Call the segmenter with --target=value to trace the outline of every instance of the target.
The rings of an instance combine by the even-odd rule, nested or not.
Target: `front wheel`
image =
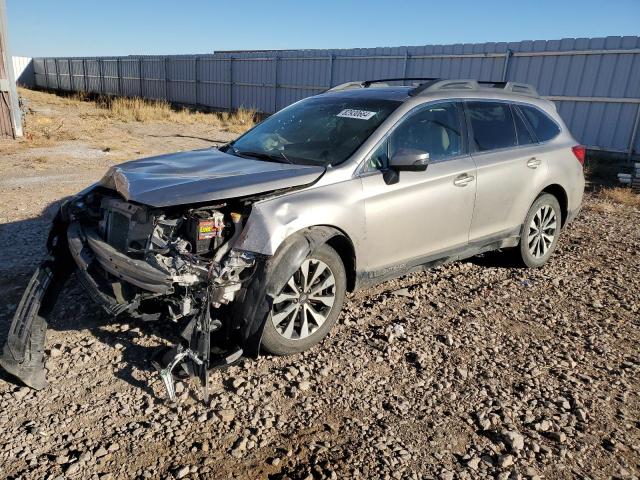
[[[299,268],[283,286],[274,300],[272,308],[265,325],[261,346],[268,352],[278,355],[286,355],[300,352],[308,349],[320,342],[328,333],[337,320],[344,300],[346,289],[346,276],[345,269],[339,256],[334,249],[325,244],[320,246],[307,257]]]
[[[537,198],[530,208],[524,220],[518,249],[520,258],[526,267],[537,268],[542,266],[547,262],[557,245],[561,229],[561,208],[556,198],[552,194],[544,193]]]

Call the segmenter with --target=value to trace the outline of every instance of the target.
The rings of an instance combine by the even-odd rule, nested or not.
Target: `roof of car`
[[[361,98],[387,100],[393,100],[403,102],[411,98],[444,97],[458,98],[462,95],[503,100],[517,99],[521,101],[544,101],[539,95],[535,88],[530,85],[514,82],[495,82],[460,79],[416,79],[412,78],[400,79],[356,81],[349,82],[338,85],[320,94],[346,98]],[[389,85],[389,82],[411,81],[412,86]],[[417,80],[422,80],[418,84]]]
[[[330,95],[331,97],[352,98],[361,98],[387,100],[404,101],[409,98],[409,92],[415,87],[409,86],[386,86],[384,87],[362,88],[358,88],[335,91],[330,91],[324,92],[319,95]]]

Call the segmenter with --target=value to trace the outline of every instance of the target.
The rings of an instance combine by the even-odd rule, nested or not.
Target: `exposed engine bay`
[[[67,209],[71,219],[68,235],[71,252],[80,268],[87,265],[94,280],[100,277],[104,282],[98,286],[116,301],[114,314],[123,311],[146,320],[167,319],[174,321],[195,314],[202,309],[205,293],[210,290],[209,302],[217,306],[233,301],[243,282],[250,274],[255,262],[254,257],[245,252],[232,251],[231,246],[240,233],[248,211],[246,205],[237,205],[235,209],[225,203],[186,209],[156,209],[126,201],[113,196],[92,192],[82,200],[70,204]]]
[[[115,316],[124,314],[147,321],[164,320],[186,325],[182,331],[183,342],[169,352],[165,352],[156,364],[170,398],[175,399],[173,370],[183,362],[185,372],[201,377],[207,399],[207,370],[213,366],[230,364],[242,356],[241,337],[235,337],[235,326],[221,320],[224,307],[243,295],[243,286],[252,276],[257,265],[256,255],[232,249],[250,209],[250,202],[221,203],[184,208],[155,208],[123,200],[116,192],[97,187],[85,195],[77,197],[63,205],[50,233],[49,248],[52,256],[34,275],[14,317],[7,343],[0,361],[5,369],[38,390],[45,387],[43,354],[46,325],[41,316],[55,304],[55,293],[74,270],[79,280],[90,294],[106,311]],[[221,337],[220,348],[210,342],[213,333]]]

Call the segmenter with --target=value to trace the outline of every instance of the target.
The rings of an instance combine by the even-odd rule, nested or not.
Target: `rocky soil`
[[[17,385],[0,373],[0,477],[49,479],[184,478],[281,478],[304,479],[331,478],[502,478],[640,478],[640,209],[615,203],[591,192],[579,217],[564,233],[553,259],[541,270],[514,268],[502,254],[491,254],[402,278],[349,296],[339,322],[323,344],[306,353],[284,358],[264,356],[211,374],[212,403],[205,407],[197,381],[179,383],[179,402],[168,403],[160,380],[149,362],[155,349],[177,338],[171,325],[122,321],[113,324],[77,285],[66,290],[51,321],[47,344],[49,388],[39,393]],[[40,260],[53,193],[80,188],[108,166],[88,159],[75,168],[78,179],[48,179],[38,187],[20,182],[2,186],[0,241],[0,342],[34,265]],[[21,161],[12,169],[5,166],[2,181],[24,178]],[[56,169],[47,167],[40,175],[54,175]]]

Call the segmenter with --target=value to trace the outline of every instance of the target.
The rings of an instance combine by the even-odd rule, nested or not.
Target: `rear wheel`
[[[346,290],[346,273],[339,255],[329,245],[321,245],[305,259],[300,267],[282,287],[274,300],[273,307],[265,325],[262,341],[262,347],[272,354],[285,355],[304,351],[320,342],[328,333],[337,320],[343,303]]]
[[[537,198],[528,211],[523,224],[518,252],[521,260],[527,267],[534,268],[540,267],[546,263],[556,248],[561,229],[561,209],[558,201],[552,194],[544,193]]]

